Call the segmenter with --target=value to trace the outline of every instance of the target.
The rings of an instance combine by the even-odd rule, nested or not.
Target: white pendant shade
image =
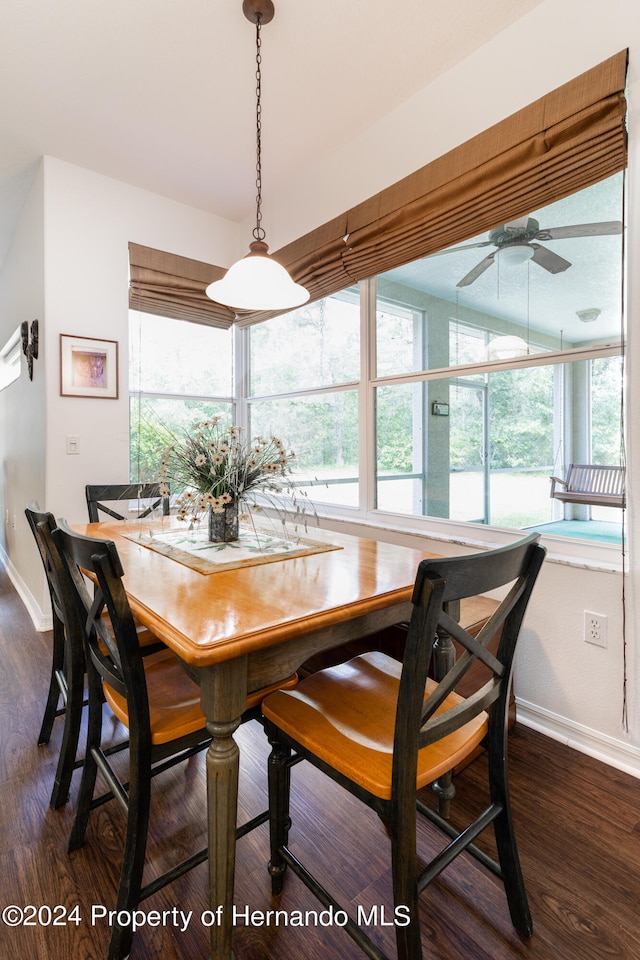
[[[284,267],[269,256],[267,245],[260,242],[255,242],[250,245],[251,251],[248,255],[231,266],[223,278],[210,284],[206,289],[206,295],[212,300],[239,310],[279,310],[292,309],[308,301],[310,294],[304,287],[294,282]]]
[[[494,338],[490,341],[487,347],[487,360],[501,360],[510,359],[529,354],[529,348],[525,340],[517,336],[506,335]]]

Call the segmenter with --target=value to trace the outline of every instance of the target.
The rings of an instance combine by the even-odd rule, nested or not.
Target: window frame
[[[351,523],[355,532],[373,528],[397,534],[428,536],[433,539],[470,545],[508,542],[508,532],[494,526],[425,515],[392,513],[376,506],[377,485],[375,392],[378,387],[427,382],[506,370],[617,356],[625,360],[625,345],[623,337],[614,342],[530,355],[513,359],[489,361],[381,377],[377,375],[375,350],[376,332],[376,279],[372,278],[360,283],[360,380],[270,395],[250,396],[248,388],[251,327],[234,326],[231,332],[233,340],[233,387],[231,396],[175,393],[136,390],[130,384],[129,403],[146,399],[193,400],[219,402],[235,411],[234,422],[248,430],[250,425],[250,408],[252,403],[268,399],[282,399],[357,389],[359,414],[358,429],[359,457],[358,506],[354,507],[327,503],[312,498],[317,516],[327,523]],[[591,558],[600,566],[619,567],[619,546],[555,537],[561,545],[562,556]]]
[[[375,354],[375,275],[473,236],[508,218],[520,215],[621,171],[627,166],[624,90],[628,52],[622,51],[386,189],[276,252],[276,258],[288,268],[294,278],[309,288],[314,301],[360,284],[360,376],[358,388],[359,508],[318,505],[318,513],[330,519],[350,519],[376,527],[428,531],[432,538],[437,527],[446,539],[461,537],[460,542],[470,543],[470,524],[430,517],[388,514],[375,508],[376,477],[375,390],[382,385],[423,382],[482,373],[608,356],[626,356],[622,326],[620,339],[603,344],[533,354],[529,356],[378,377]],[[249,396],[248,366],[250,326],[277,315],[258,312],[233,319],[218,306],[200,322],[234,326],[234,402],[238,425],[248,427],[250,404],[259,398]],[[141,266],[151,270],[150,277],[132,277],[130,298],[154,296],[162,278],[162,298],[175,299],[177,311],[182,310],[184,293],[172,283],[186,265],[172,255],[140,247]],[[197,283],[197,309],[202,308],[201,275],[214,280],[221,268],[188,261],[187,279]],[[308,388],[277,397],[318,394],[318,388]],[[517,200],[513,197],[514,176],[518,178]],[[567,545],[579,552],[585,548],[583,543]],[[473,202],[473,197],[482,197],[482,205]],[[497,542],[494,527],[490,542]],[[340,389],[333,384],[324,391]]]

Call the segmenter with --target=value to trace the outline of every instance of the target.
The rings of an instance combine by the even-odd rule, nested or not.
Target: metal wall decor
[[[33,361],[38,358],[38,340],[39,336],[38,325],[38,320],[34,318],[29,331],[29,326],[28,321],[22,321],[21,328],[22,350],[27,360],[29,380],[33,380]]]

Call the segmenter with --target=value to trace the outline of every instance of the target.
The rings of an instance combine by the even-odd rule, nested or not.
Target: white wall
[[[44,161],[45,181],[45,262],[46,344],[50,357],[56,358],[47,385],[48,428],[47,433],[46,504],[50,511],[69,518],[85,516],[84,485],[93,482],[126,482],[129,476],[128,391],[127,368],[128,344],[128,241],[132,241],[209,262],[226,264],[237,248],[237,225],[47,156]],[[119,396],[118,400],[62,397],[57,376],[60,333],[116,340],[119,348]],[[79,437],[79,455],[66,455],[66,435]]]
[[[38,622],[41,610],[47,608],[48,593],[42,568],[35,548],[24,535],[27,531],[24,509],[31,498],[43,503],[45,494],[45,443],[46,421],[45,396],[48,364],[50,357],[41,336],[39,347],[39,357],[34,363],[32,382],[28,377],[25,357],[21,356],[21,376],[0,392],[0,455],[2,459],[2,475],[0,489],[0,554],[10,567],[13,579]],[[41,168],[34,181],[0,277],[0,344],[4,344],[15,329],[25,320],[30,324],[37,318],[42,332],[44,319],[43,178]]]
[[[268,217],[271,251],[275,250],[397,181],[624,48],[639,45],[640,17],[632,0],[546,0],[507,29],[398,107],[330,154],[319,156],[316,164],[305,167],[279,196],[270,196]],[[630,78],[637,83],[638,64],[631,63]],[[638,116],[638,103],[631,102],[631,116]]]

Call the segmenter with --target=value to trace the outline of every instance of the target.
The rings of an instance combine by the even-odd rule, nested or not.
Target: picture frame
[[[118,399],[118,341],[60,334],[60,396]]]

